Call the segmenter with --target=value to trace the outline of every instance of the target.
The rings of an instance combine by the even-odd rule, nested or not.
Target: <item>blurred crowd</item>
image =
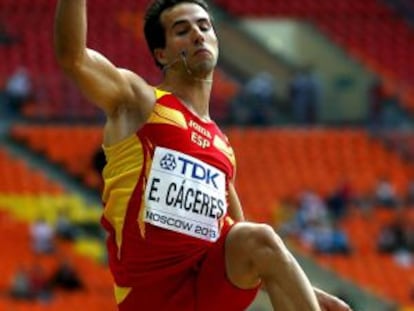
[[[21,263],[15,271],[11,280],[9,288],[6,294],[15,300],[38,301],[43,303],[47,303],[53,299],[56,291],[72,291],[85,290],[84,284],[76,267],[73,263],[64,253],[59,247],[59,242],[73,242],[79,237],[79,229],[67,217],[65,213],[61,213],[54,225],[41,218],[37,220],[28,228],[30,240],[32,259]]]
[[[293,198],[282,201],[276,210],[275,221],[275,228],[283,237],[292,237],[298,240],[302,246],[318,254],[336,254],[348,256],[353,254],[353,245],[344,229],[343,222],[348,217],[352,217],[352,213],[356,210],[366,216],[368,221],[374,211],[380,209],[389,211],[391,216],[388,220],[380,229],[377,236],[373,236],[378,253],[386,253],[394,257],[396,263],[403,266],[412,266],[414,262],[414,182],[409,183],[404,195],[398,194],[394,185],[388,177],[380,177],[370,195],[360,196],[352,191],[352,185],[344,179],[329,195],[323,197],[311,189],[306,190],[299,194],[298,198]]]

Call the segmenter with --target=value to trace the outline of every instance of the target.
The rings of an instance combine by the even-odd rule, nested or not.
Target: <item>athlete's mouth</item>
[[[194,55],[206,54],[211,55],[211,52],[207,49],[201,48],[203,49],[199,49],[195,51]]]

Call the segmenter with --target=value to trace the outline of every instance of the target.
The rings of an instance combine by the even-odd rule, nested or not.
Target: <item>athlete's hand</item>
[[[352,310],[345,302],[340,299],[339,298],[327,293],[320,289],[316,288],[314,288],[315,293],[319,303],[321,310],[322,311],[352,311]]]

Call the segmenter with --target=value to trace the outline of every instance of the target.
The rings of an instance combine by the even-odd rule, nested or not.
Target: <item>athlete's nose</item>
[[[196,45],[200,45],[205,42],[205,34],[197,27],[198,28],[194,28],[193,31],[192,35],[193,37],[193,41]]]

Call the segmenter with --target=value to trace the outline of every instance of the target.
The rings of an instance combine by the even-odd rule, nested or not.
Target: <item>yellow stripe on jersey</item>
[[[167,124],[177,126],[187,130],[187,124],[183,113],[175,109],[155,104],[154,108],[148,120],[148,123],[159,124]],[[171,94],[170,92],[166,91],[156,88],[154,88],[155,95],[157,100],[166,95]]]
[[[148,123],[167,124],[180,127],[180,128],[187,129],[187,123],[185,118],[182,112],[178,111],[178,110],[156,104],[148,120]]]
[[[224,153],[233,165],[235,168],[236,164],[236,161],[233,149],[229,146],[226,143],[223,139],[216,135],[215,135],[214,139],[213,144],[217,149]]]
[[[142,169],[143,169],[144,175],[144,181],[142,185],[142,190],[141,203],[138,218],[138,224],[140,231],[141,237],[145,239],[145,215],[146,211],[145,198],[145,187],[146,187],[150,169],[152,165],[152,159],[148,151],[145,150],[146,154],[145,155],[147,160],[145,162]],[[150,145],[150,149],[153,149],[152,145]],[[145,143],[150,144],[149,140]]]
[[[116,303],[119,304],[125,300],[125,299],[131,291],[133,289],[129,287],[120,287],[115,284],[114,287],[114,291],[115,295]]]
[[[136,185],[137,181],[137,176],[141,175],[144,160],[143,147],[138,137],[134,134],[114,145],[107,147],[103,147],[106,155],[107,163],[103,171],[103,178],[105,183],[102,198],[105,203],[104,217],[113,227],[115,231],[115,237],[118,250],[118,258],[120,258],[120,252],[122,244],[122,234],[124,223],[129,201]]]
[[[171,94],[170,92],[166,91],[156,88],[154,88],[155,95],[157,100],[165,95]]]

